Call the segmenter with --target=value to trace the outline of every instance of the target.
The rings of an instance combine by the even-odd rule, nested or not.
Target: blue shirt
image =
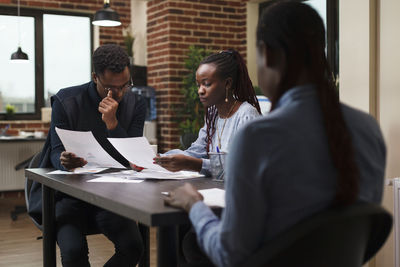
[[[236,135],[228,156],[226,175],[226,206],[220,219],[201,201],[194,204],[189,214],[191,221],[195,228],[200,246],[217,266],[236,266],[241,264],[259,248],[280,233],[303,219],[327,208],[331,205],[336,193],[336,170],[331,159],[317,92],[313,86],[302,86],[291,89],[280,98],[275,109],[267,116],[251,122]],[[360,182],[359,199],[370,202],[379,203],[382,197],[386,152],[382,134],[374,118],[358,110],[342,105],[342,112],[351,135],[360,172]]]
[[[229,146],[234,136],[240,128],[248,122],[260,116],[256,108],[247,102],[243,102],[235,113],[230,117],[225,119],[217,116],[215,123],[216,131],[212,138],[209,148],[209,152],[216,152],[216,146],[220,144],[219,150],[226,152],[229,152]],[[198,137],[196,141],[192,143],[190,147],[184,151],[177,149],[166,152],[165,155],[178,154],[182,154],[193,157],[202,159],[202,170],[199,172],[209,176],[210,164],[206,148],[207,144],[206,140],[207,134],[207,127],[205,123],[204,126],[200,129]]]

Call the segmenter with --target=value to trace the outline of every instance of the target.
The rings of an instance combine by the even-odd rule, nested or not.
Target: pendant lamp
[[[22,60],[28,60],[28,55],[22,51],[20,41],[20,1],[18,0],[18,47],[17,51],[12,54],[11,56],[11,60],[17,61]]]
[[[120,26],[121,24],[118,13],[112,9],[111,10],[109,0],[104,0],[104,5],[103,9],[100,10],[95,13],[94,19],[92,23],[93,25],[109,27]]]

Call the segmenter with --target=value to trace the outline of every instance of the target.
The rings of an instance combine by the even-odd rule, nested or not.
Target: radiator
[[[15,165],[27,159],[38,152],[40,152],[44,144],[44,141],[36,141],[31,140],[27,141],[22,140],[14,141],[10,141],[2,140],[0,143],[0,191],[23,190],[25,182],[24,169],[19,170],[15,172]]]

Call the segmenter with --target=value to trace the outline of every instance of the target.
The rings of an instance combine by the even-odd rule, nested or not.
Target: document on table
[[[86,181],[89,182],[97,182],[116,183],[139,183],[144,181],[143,179],[139,179],[135,177],[135,175],[136,171],[130,170],[126,170],[122,171],[103,174],[97,174],[94,176],[99,177]]]
[[[145,137],[134,137],[130,138],[107,138],[110,142],[118,151],[122,155],[130,162],[145,169],[135,174],[136,178],[151,179],[185,179],[203,177],[205,176],[197,172],[187,171],[171,172],[162,167],[158,165],[153,163],[153,159],[156,155],[154,151]]]
[[[217,188],[212,188],[210,189],[198,190],[202,195],[204,199],[203,200],[204,203],[208,206],[226,207],[225,206],[225,190]],[[168,192],[161,192],[161,194],[166,195],[168,195]]]
[[[208,206],[212,206],[225,207],[225,190],[216,188],[213,188],[209,189],[199,190],[199,192],[203,195],[204,199],[204,203]]]
[[[120,168],[125,168],[125,167],[109,155],[101,146],[90,131],[86,132],[80,131],[73,131],[61,129],[56,127],[56,131],[66,150],[66,151],[71,152],[80,157],[84,158],[88,163],[86,166],[90,168],[97,167]]]
[[[86,167],[81,167],[77,168],[72,171],[67,171],[57,170],[46,173],[48,174],[89,174],[98,173],[107,169],[109,168],[101,168],[99,167],[89,168],[85,166]]]

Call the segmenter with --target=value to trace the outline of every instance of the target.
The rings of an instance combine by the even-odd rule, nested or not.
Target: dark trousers
[[[62,264],[65,267],[83,267],[90,266],[88,256],[89,251],[86,238],[86,234],[95,232],[104,234],[108,239],[114,243],[115,249],[115,254],[106,262],[104,266],[109,267],[114,267],[135,266],[138,262],[144,250],[143,243],[137,226],[135,222],[131,220],[70,197],[63,197],[56,202],[57,240],[57,242],[60,248]]]
[[[197,236],[191,224],[181,225],[178,228],[178,237],[180,245],[178,250],[179,260],[179,267],[212,267],[214,266],[207,256],[202,250],[199,246],[197,240]]]

